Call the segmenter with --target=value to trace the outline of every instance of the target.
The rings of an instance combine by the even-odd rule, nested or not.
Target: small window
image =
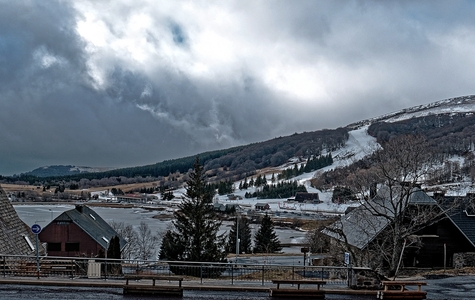
[[[47,250],[50,251],[61,251],[61,243],[48,243],[47,246]]]
[[[79,251],[79,243],[66,243],[65,246],[65,251]]]
[[[26,241],[33,252],[35,249],[35,248],[30,240],[28,236],[25,235],[23,236]]]

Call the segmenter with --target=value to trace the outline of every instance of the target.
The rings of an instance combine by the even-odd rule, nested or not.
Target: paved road
[[[429,284],[424,288],[428,293],[428,299],[441,300],[450,300],[454,299],[461,300],[475,299],[475,276],[457,276],[455,277],[450,277],[439,279],[435,279],[425,280]]]
[[[0,300],[22,300],[29,299],[33,300],[42,299],[61,300],[65,299],[72,300],[87,299],[134,300],[143,298],[130,296],[124,296],[120,287],[97,287],[51,286],[22,285],[3,283],[0,286]],[[424,280],[429,284],[422,288],[428,292],[427,299],[436,300],[464,300],[475,299],[475,276],[459,276]],[[207,291],[185,290],[183,299],[200,299],[215,300],[219,299],[228,300],[240,299],[245,300],[262,299],[270,299],[267,292],[220,291]],[[377,299],[373,296],[346,295],[334,294],[327,294],[325,299],[336,300],[344,300],[342,299],[356,300]],[[62,282],[70,285],[78,280]],[[113,282],[107,282],[109,285]]]

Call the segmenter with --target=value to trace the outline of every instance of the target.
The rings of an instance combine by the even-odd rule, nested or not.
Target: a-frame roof
[[[448,213],[448,217],[450,220],[459,230],[467,239],[475,248],[475,197],[469,196],[462,199],[459,197],[445,197],[445,201],[450,204],[453,201],[459,201],[460,203],[452,210]]]
[[[121,250],[124,248],[127,242],[104,220],[92,209],[84,205],[76,205],[75,208],[64,212],[60,215],[52,222],[45,227],[44,231],[55,222],[59,222],[63,221],[72,222],[82,229],[86,233],[95,241],[105,249],[107,249],[109,241],[116,235],[119,237]]]
[[[387,187],[382,187],[378,192],[377,196],[369,202],[366,202],[343,217],[323,232],[330,237],[340,240],[359,249],[363,249],[377,237],[390,223],[391,219],[396,212],[392,210],[394,201],[397,201],[398,197],[390,198]],[[408,200],[410,205],[437,205],[436,201],[418,188],[414,188],[411,192]]]

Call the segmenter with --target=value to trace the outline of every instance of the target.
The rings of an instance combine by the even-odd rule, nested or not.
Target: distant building
[[[147,201],[147,197],[140,195],[132,194],[128,194],[126,195],[117,195],[117,202],[134,203],[146,203]]]
[[[262,211],[264,210],[268,210],[270,209],[270,205],[267,203],[257,203],[255,204],[255,208],[256,212],[258,210]]]
[[[242,207],[238,204],[230,204],[228,203],[224,204],[218,203],[214,203],[213,205],[213,209],[217,212],[227,213],[236,212],[241,212],[243,211]]]
[[[233,194],[228,194],[227,196],[228,200],[242,200],[243,198],[241,196]]]
[[[320,202],[318,193],[313,193],[297,192],[295,196],[295,201],[300,202]]]
[[[9,200],[4,190],[0,187],[0,253],[7,255],[34,255],[36,252],[36,237],[32,232],[30,227],[21,220]],[[39,254],[43,255],[45,251],[41,245],[39,248]]]
[[[110,239],[117,235],[120,240],[120,249],[122,251],[126,244],[125,240],[106,222],[94,211],[88,207],[83,205],[77,205],[74,209],[64,212],[45,227],[39,235],[41,242],[46,242],[48,255],[53,256],[64,256],[71,257],[78,256],[95,257],[102,251],[107,251]]]

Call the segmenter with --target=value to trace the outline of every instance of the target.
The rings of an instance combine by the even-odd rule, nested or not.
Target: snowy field
[[[332,191],[321,191],[311,187],[310,180],[314,177],[315,172],[310,173],[305,173],[292,179],[297,181],[299,184],[304,185],[309,193],[318,193],[320,200],[324,202],[319,204],[305,203],[292,203],[287,201],[287,199],[269,199],[243,198],[246,192],[254,192],[255,188],[251,188],[244,190],[235,189],[234,195],[242,197],[242,200],[228,200],[228,196],[217,196],[216,200],[220,203],[224,204],[235,203],[240,204],[245,210],[249,209],[253,210],[257,203],[268,203],[270,206],[270,211],[280,213],[282,216],[286,212],[292,216],[309,216],[316,213],[323,214],[343,214],[348,207],[360,205],[358,203],[348,204],[336,204],[331,202]],[[322,172],[339,167],[346,166],[372,153],[380,147],[375,138],[367,134],[368,125],[358,129],[349,132],[349,138],[344,147],[331,153],[334,160],[333,164],[317,171]],[[181,196],[185,191],[183,189],[176,192],[177,196]],[[269,183],[272,175],[267,175],[266,179]],[[240,182],[236,182],[234,186],[238,187]]]

